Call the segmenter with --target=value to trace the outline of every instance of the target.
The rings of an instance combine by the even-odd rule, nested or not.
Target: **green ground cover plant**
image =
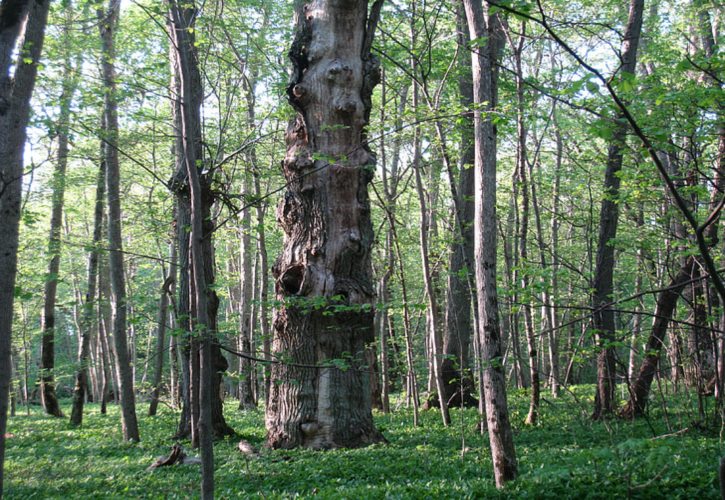
[[[685,396],[671,396],[665,420],[662,408],[653,403],[650,418],[633,422],[617,420],[592,423],[586,410],[591,407],[592,387],[576,387],[558,399],[544,401],[541,423],[533,427],[523,425],[528,402],[525,391],[513,392],[510,399],[521,476],[501,491],[494,487],[487,441],[477,431],[477,411],[452,409],[453,425],[444,429],[435,411],[422,412],[421,426],[413,428],[411,415],[404,407],[389,415],[375,414],[376,422],[390,443],[361,449],[317,452],[308,450],[270,450],[263,448],[265,434],[263,410],[239,412],[233,400],[226,409],[227,419],[240,436],[215,443],[217,494],[219,498],[705,498],[719,498],[717,467],[723,448],[718,429],[693,424]],[[28,417],[22,408],[10,419],[6,469],[6,495],[7,499],[86,498],[197,498],[200,473],[197,465],[178,465],[147,472],[148,466],[169,450],[179,414],[164,405],[157,416],[140,418],[142,443],[123,444],[116,407],[101,416],[98,405],[90,404],[82,429],[72,429],[66,421],[44,415],[39,407],[32,407]],[[248,459],[236,449],[239,437],[260,448],[259,457]],[[189,455],[196,455],[187,442],[181,443]],[[62,401],[65,412],[71,402]]]

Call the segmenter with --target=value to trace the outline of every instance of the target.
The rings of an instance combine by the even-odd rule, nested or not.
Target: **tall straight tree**
[[[284,249],[273,268],[277,297],[281,304],[274,313],[273,353],[285,362],[272,366],[269,402],[266,412],[267,444],[274,448],[308,447],[313,448],[356,447],[384,440],[373,424],[366,353],[367,344],[374,342],[374,290],[371,274],[371,247],[373,239],[368,188],[375,169],[375,158],[367,146],[364,130],[372,109],[371,94],[380,77],[379,63],[370,51],[382,0],[375,1],[368,18],[368,1],[361,0],[295,1],[295,37],[289,55],[294,65],[287,95],[297,114],[286,129],[287,153],[282,165],[288,188],[276,214],[284,232]]]
[[[445,316],[446,326],[443,349],[444,356],[442,369],[446,390],[446,398],[452,406],[477,406],[479,402],[472,396],[473,380],[471,374],[469,356],[474,320],[471,316],[472,304],[475,300],[475,287],[469,288],[475,281],[471,276],[474,259],[474,242],[473,223],[475,207],[474,202],[474,174],[475,148],[473,136],[474,122],[472,114],[466,113],[461,116],[461,140],[458,164],[459,171],[455,195],[458,199],[454,204],[456,223],[458,230],[450,249]],[[469,69],[471,65],[471,53],[467,50],[460,50],[458,63],[462,69],[457,83],[461,105],[466,109],[471,108],[473,103],[472,75]],[[456,12],[459,44],[464,48],[467,39],[465,14],[462,4],[458,4]],[[451,180],[452,187],[455,181]]]
[[[474,231],[475,264],[478,316],[478,331],[481,361],[483,365],[483,381],[487,423],[496,485],[500,488],[508,481],[515,479],[517,472],[517,464],[510,421],[508,413],[499,321],[496,275],[496,131],[491,114],[496,109],[497,93],[497,78],[496,65],[502,45],[502,28],[498,15],[484,11],[482,3],[474,0],[463,0],[469,29],[470,38],[473,44],[472,66],[474,98],[475,183],[475,208]]]
[[[3,493],[3,471],[9,390],[11,381],[11,350],[13,306],[17,268],[17,257],[23,171],[23,157],[30,106],[30,100],[34,87],[44,36],[50,2],[46,0],[3,0],[0,4],[0,498]],[[16,50],[24,28],[20,50]]]
[[[61,237],[65,192],[65,183],[69,149],[69,136],[71,106],[78,80],[71,56],[71,40],[72,6],[66,9],[66,17],[63,29],[63,38],[65,54],[63,63],[62,89],[59,101],[59,113],[56,127],[58,146],[52,182],[52,198],[50,228],[48,244],[48,270],[44,285],[44,303],[42,317],[42,326],[40,390],[42,404],[47,414],[59,417],[63,416],[55,391],[54,371],[55,365],[55,315],[58,279],[61,253]]]
[[[200,146],[197,132],[201,128],[199,110],[195,106],[197,101],[192,94],[197,91],[190,59],[194,55],[191,48],[193,43],[188,34],[193,30],[195,16],[193,3],[187,4],[182,8],[179,2],[171,1],[170,8],[173,27],[172,33],[179,73],[179,95],[181,107],[181,134],[191,210],[191,232],[190,236],[191,272],[190,281],[193,287],[194,322],[193,326],[201,337],[199,353],[199,417],[198,424],[202,474],[201,495],[202,499],[213,498],[214,492],[214,477],[212,415],[213,366],[211,344],[211,331],[209,323],[209,303],[207,292],[203,245],[204,233],[203,227],[204,211],[200,178],[201,163],[197,160],[202,156],[195,149]]]
[[[619,213],[619,203],[618,199],[621,180],[619,173],[622,167],[626,136],[628,128],[624,116],[619,114],[608,150],[604,184],[605,195],[602,201],[599,222],[599,236],[597,248],[595,276],[592,295],[593,321],[598,349],[597,364],[597,388],[592,418],[599,419],[614,413],[616,377],[615,349],[611,344],[615,339],[615,329],[614,312],[609,304],[613,296],[614,250],[612,240],[616,237]],[[642,24],[644,0],[631,0],[628,20],[622,44],[622,61],[620,78],[628,78],[635,74],[637,52]]]
[[[127,346],[127,304],[121,226],[119,144],[118,113],[115,64],[115,33],[120,11],[120,0],[109,0],[107,10],[98,10],[99,26],[102,44],[102,76],[105,96],[104,111],[106,137],[104,150],[106,167],[106,187],[108,206],[109,271],[111,284],[113,327],[117,374],[118,374],[123,436],[126,441],[140,441],[136,412],[133,374]]]
[[[197,315],[192,248],[189,230],[192,224],[192,209],[187,160],[187,155],[192,151],[196,156],[190,160],[199,170],[203,237],[199,240],[202,246],[205,292],[207,296],[206,327],[209,332],[216,332],[219,300],[214,289],[214,248],[212,238],[214,227],[211,211],[215,198],[211,185],[213,169],[204,169],[201,130],[201,107],[203,96],[194,36],[194,24],[196,13],[193,3],[172,3],[169,29],[172,42],[170,59],[172,75],[171,89],[173,108],[174,127],[176,131],[175,151],[176,157],[176,170],[170,183],[170,189],[176,194],[177,208],[177,218],[176,223],[179,264],[177,319],[179,328],[186,332],[182,340],[182,412],[177,433],[178,438],[191,436],[192,444],[199,445],[200,391],[201,378],[199,359],[201,345],[192,334],[190,318]],[[220,389],[222,376],[228,365],[217,343],[213,342],[210,347],[213,360],[211,406],[213,435],[218,438],[235,433],[225,422]],[[184,114],[193,114],[184,123]],[[186,87],[182,88],[182,81],[187,78]],[[194,145],[185,144],[192,141]]]

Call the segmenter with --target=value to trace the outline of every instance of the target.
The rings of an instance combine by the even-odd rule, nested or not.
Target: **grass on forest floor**
[[[530,428],[523,425],[528,403],[525,391],[510,393],[510,406],[521,477],[501,491],[494,489],[488,441],[476,432],[477,418],[475,410],[452,410],[453,426],[444,429],[437,411],[422,412],[421,426],[414,429],[410,410],[401,410],[389,415],[376,414],[375,421],[390,443],[361,449],[318,452],[303,450],[261,450],[260,457],[247,461],[236,449],[238,439],[223,440],[215,444],[217,498],[281,498],[298,497],[339,498],[501,498],[522,497],[545,498],[718,498],[717,463],[724,450],[716,431],[693,430],[669,437],[653,438],[692,426],[685,402],[668,407],[666,420],[659,408],[653,407],[650,417],[633,423],[615,419],[605,423],[589,421],[592,387],[579,387],[555,400],[545,395],[541,410],[541,424]],[[111,406],[108,415],[100,415],[98,405],[88,404],[82,429],[71,429],[67,420],[44,416],[40,407],[32,407],[28,417],[23,407],[9,420],[5,472],[5,491],[7,499],[58,498],[190,498],[199,496],[199,465],[164,467],[152,473],[145,470],[157,457],[169,453],[178,413],[162,406],[157,417],[146,417],[147,405],[139,405],[141,444],[122,443],[117,406]],[[232,400],[224,410],[228,423],[243,437],[259,448],[264,442],[264,418],[262,410],[241,413]],[[65,401],[64,410],[69,415],[70,403]],[[185,443],[186,453],[195,455]]]

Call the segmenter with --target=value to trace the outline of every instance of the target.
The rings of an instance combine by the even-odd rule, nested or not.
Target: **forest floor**
[[[437,411],[422,412],[421,426],[413,428],[411,411],[403,408],[389,415],[376,414],[376,422],[390,443],[361,449],[318,452],[303,450],[270,450],[262,448],[258,457],[247,460],[236,448],[240,436],[260,448],[265,436],[263,410],[240,413],[231,399],[224,414],[239,436],[215,443],[216,491],[218,498],[435,498],[719,498],[717,465],[725,450],[718,427],[709,430],[693,423],[692,402],[685,396],[671,396],[666,411],[654,400],[649,417],[633,423],[615,419],[603,423],[589,420],[593,388],[577,387],[557,400],[544,395],[539,426],[523,426],[528,404],[524,390],[509,394],[520,477],[500,492],[494,488],[488,440],[477,433],[476,410],[452,410],[453,426],[444,429]],[[108,415],[100,415],[98,404],[89,404],[82,429],[71,429],[67,420],[44,416],[40,407],[18,408],[18,415],[9,419],[6,460],[6,499],[59,498],[193,498],[199,496],[199,465],[179,465],[146,471],[156,458],[169,453],[178,413],[162,405],[156,417],[146,417],[147,405],[139,405],[141,444],[122,443],[117,406],[110,406]],[[63,411],[70,414],[70,401],[64,401]],[[706,401],[712,414],[713,398]],[[183,443],[189,455],[196,454]]]

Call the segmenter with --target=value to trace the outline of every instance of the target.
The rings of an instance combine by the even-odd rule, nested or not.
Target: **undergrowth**
[[[591,387],[579,387],[557,399],[546,397],[541,409],[541,423],[533,428],[522,425],[527,409],[527,395],[522,391],[509,394],[520,477],[503,490],[495,490],[487,438],[477,433],[477,411],[452,409],[453,426],[444,428],[436,411],[423,412],[420,427],[413,428],[411,411],[402,408],[390,415],[376,414],[376,424],[390,442],[362,449],[319,452],[304,450],[262,450],[259,457],[248,460],[236,450],[238,438],[220,441],[215,444],[216,490],[218,498],[420,498],[718,498],[717,464],[724,451],[716,430],[693,424],[686,401],[674,399],[665,410],[654,405],[648,418],[632,422],[619,421],[592,422],[587,414],[591,406]],[[167,466],[150,473],[145,470],[157,457],[168,453],[179,414],[169,407],[162,407],[156,417],[145,417],[146,405],[139,405],[141,444],[122,443],[118,409],[111,405],[108,416],[100,414],[98,405],[89,404],[81,429],[71,429],[67,420],[44,416],[40,407],[32,407],[29,417],[22,408],[9,421],[6,460],[6,495],[7,499],[58,498],[197,498],[200,472],[197,465]],[[265,441],[263,410],[240,412],[231,400],[224,412],[229,424],[244,438],[259,448]],[[70,414],[70,402],[66,400],[63,410]],[[186,443],[182,443],[189,454],[196,454]]]

